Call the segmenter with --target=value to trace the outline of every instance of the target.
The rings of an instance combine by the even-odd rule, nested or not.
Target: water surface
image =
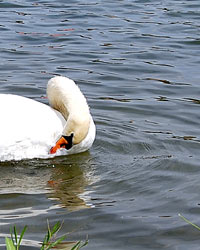
[[[70,232],[69,240],[84,240],[88,234],[89,244],[85,249],[136,249],[141,250],[154,249],[199,249],[200,233],[178,217],[179,212],[195,223],[200,224],[199,143],[199,108],[200,100],[199,77],[199,64],[200,32],[199,25],[200,5],[199,1],[156,0],[76,1],[34,1],[18,0],[14,1],[0,1],[0,92],[18,94],[46,103],[44,98],[47,81],[54,75],[65,75],[75,80],[87,97],[97,128],[97,137],[94,145],[90,151],[77,155],[46,160],[35,159],[26,161],[0,163],[0,243],[3,247],[5,236],[9,234],[10,226],[16,224],[20,230],[25,224],[29,225],[25,238],[29,247],[36,246],[45,234],[47,218],[51,224],[63,219],[62,233]]]

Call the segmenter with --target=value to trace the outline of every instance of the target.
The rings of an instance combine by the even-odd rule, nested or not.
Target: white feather
[[[47,158],[55,156],[50,155],[49,152],[50,148],[55,145],[56,140],[61,136],[66,125],[66,120],[61,113],[47,105],[21,96],[6,94],[0,94],[0,161],[13,160],[19,160],[27,158]],[[95,137],[95,126],[91,116],[89,113],[90,125],[89,130],[86,137],[79,144],[75,145],[69,150],[63,149],[56,153],[56,155],[67,154],[72,154],[82,152],[87,150],[91,147]],[[57,81],[59,79],[64,84],[72,83],[75,87],[65,88],[62,96],[53,96],[58,99],[61,98],[60,101],[67,102],[69,101],[72,106],[76,104],[76,108],[73,109],[77,111],[79,110],[77,104],[82,106],[87,105],[85,98],[81,104],[80,100],[76,103],[76,93],[72,92],[77,88],[73,81],[63,77],[52,78]],[[71,101],[68,100],[69,96],[75,98]],[[69,88],[69,92],[65,93]],[[76,113],[76,116],[81,115]]]

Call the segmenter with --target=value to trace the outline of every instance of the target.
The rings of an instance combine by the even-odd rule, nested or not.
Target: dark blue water
[[[28,225],[28,230],[25,236],[27,249],[36,246],[42,240],[47,228],[47,218],[52,224],[60,220],[65,222],[60,233],[70,232],[68,240],[84,240],[88,235],[89,243],[85,249],[128,249],[147,250],[163,249],[178,250],[199,249],[200,232],[177,216],[180,213],[200,226],[200,167],[199,162],[200,138],[199,134],[200,116],[199,60],[200,38],[200,4],[198,0],[169,1],[147,0],[139,1],[120,0],[110,1],[30,1],[0,1],[0,92],[18,94],[47,103],[41,96],[45,95],[47,81],[54,75],[65,75],[75,80],[88,99],[97,128],[97,138],[91,150],[82,154],[48,160],[34,160],[14,162],[5,162],[0,164],[0,241],[3,250],[4,237],[9,234],[9,227],[16,224],[20,231],[24,225]]]

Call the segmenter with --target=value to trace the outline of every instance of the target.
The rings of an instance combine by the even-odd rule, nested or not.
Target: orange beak
[[[50,154],[52,154],[56,153],[57,150],[61,148],[66,148],[66,146],[68,143],[68,141],[62,136],[56,143],[56,145],[50,149]]]

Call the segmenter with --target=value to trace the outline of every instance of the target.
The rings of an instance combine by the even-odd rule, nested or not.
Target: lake
[[[0,162],[0,249],[5,249],[5,237],[10,235],[9,228],[15,224],[20,232],[26,224],[28,229],[24,237],[23,249],[37,249],[47,230],[47,219],[51,226],[58,221],[64,221],[60,234],[69,233],[68,241],[89,239],[89,244],[83,249],[94,250],[135,249],[139,250],[156,249],[184,250],[199,249],[200,239],[200,232],[179,217],[179,213],[200,226],[200,159],[199,155],[200,145],[200,89],[199,85],[200,13],[200,2],[196,0],[168,0],[164,1],[154,0],[85,0],[59,0],[55,1],[37,0],[16,0],[10,1],[0,0],[0,93],[10,93],[25,96],[48,104],[45,98],[47,81],[56,74],[71,77],[79,86],[87,98],[97,129],[97,135],[93,147],[87,152],[75,155],[56,157],[52,159],[38,159]]]

